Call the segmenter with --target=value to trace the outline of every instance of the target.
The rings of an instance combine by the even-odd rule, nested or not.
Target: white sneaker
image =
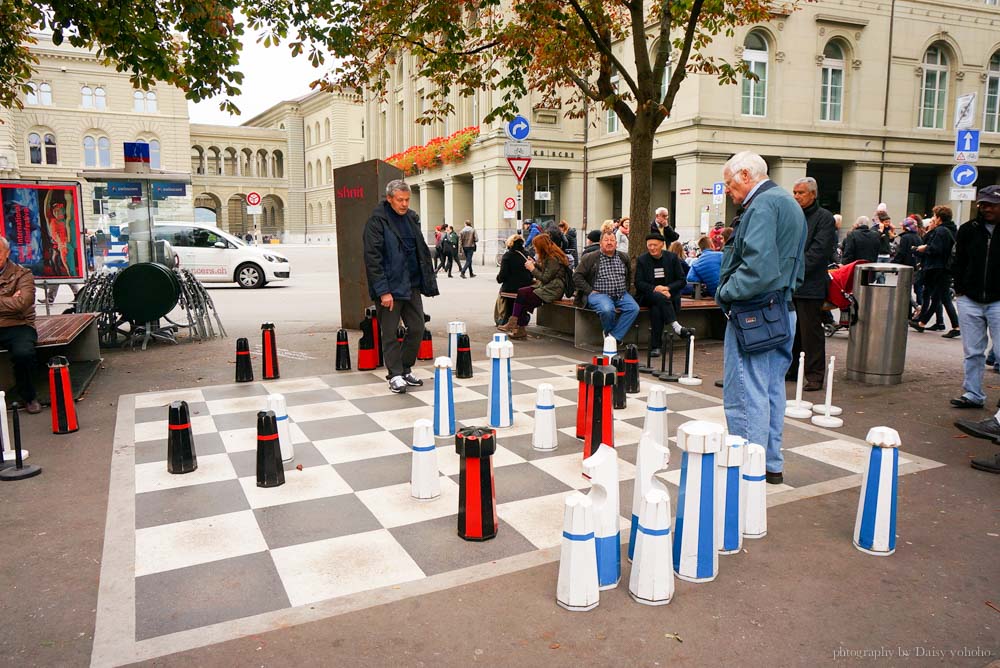
[[[389,389],[394,393],[405,393],[407,388],[407,383],[402,376],[397,375],[393,377],[389,380]]]

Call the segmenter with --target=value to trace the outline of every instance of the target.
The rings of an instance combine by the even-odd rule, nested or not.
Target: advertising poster
[[[0,182],[0,233],[11,243],[11,260],[30,269],[37,278],[71,280],[84,278],[83,244],[81,239],[82,221],[78,189],[75,184],[45,184],[10,182]]]

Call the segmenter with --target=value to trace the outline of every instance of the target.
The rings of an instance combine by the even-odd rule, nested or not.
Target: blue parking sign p
[[[724,182],[714,182],[713,185],[713,195],[725,195],[725,186]]]

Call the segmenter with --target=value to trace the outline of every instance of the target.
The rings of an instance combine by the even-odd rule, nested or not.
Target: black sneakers
[[[402,376],[401,377],[407,386],[422,386],[424,383],[422,379],[418,378],[411,373],[407,373]]]
[[[783,476],[782,472],[774,472],[766,471],[765,476],[766,482],[769,484],[783,484]]]
[[[976,458],[971,460],[971,464],[972,468],[996,474],[1000,474],[1000,452],[990,457]]]
[[[1000,425],[994,416],[981,421],[963,420],[954,421],[954,425],[961,431],[976,438],[991,440],[995,443],[1000,444]]]

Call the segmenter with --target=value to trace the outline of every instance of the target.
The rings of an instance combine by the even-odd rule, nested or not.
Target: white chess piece
[[[440,497],[440,482],[437,456],[431,420],[419,419],[414,422],[412,437],[411,496],[419,500],[430,500]]]
[[[580,492],[573,492],[566,497],[564,505],[564,518],[557,587],[557,603],[563,608],[573,611],[582,611],[591,610],[599,604],[599,592],[592,502],[590,498]]]
[[[670,501],[667,489],[651,489],[643,498],[634,557],[629,582],[629,592],[633,599],[640,603],[648,605],[665,605],[671,601],[674,591],[674,583],[672,563],[672,547]]]
[[[583,461],[584,473],[590,477],[592,489],[589,495],[593,505],[595,535],[599,585],[600,589],[611,589],[617,586],[621,576],[620,537],[618,456],[616,450],[602,443],[594,454]]]
[[[812,406],[811,402],[805,401],[802,398],[804,379],[805,353],[800,351],[797,376],[796,391],[796,399],[786,401],[785,416],[798,419],[805,419],[811,416],[811,410]]]
[[[746,444],[746,440],[740,436],[728,435],[726,439],[726,447],[719,453],[716,469],[716,529],[719,554],[731,554],[739,552],[742,547],[743,535],[742,517],[746,517],[741,509],[742,495],[742,468]]]
[[[279,445],[282,461],[287,463],[294,459],[294,449],[290,433],[289,418],[287,414],[286,400],[283,394],[277,393],[268,395],[267,404],[267,409],[274,412],[277,426],[279,441]]]
[[[766,475],[765,465],[766,451],[762,445],[749,443],[745,448],[744,466],[741,478],[741,505],[744,515],[744,527],[743,534],[744,538],[756,539],[765,537],[767,533]]]
[[[608,358],[609,362],[613,356],[617,354],[617,341],[613,336],[609,335],[604,338],[603,351],[603,355]]]
[[[895,527],[896,523],[897,489],[900,437],[896,430],[884,426],[872,428],[866,438],[871,448],[863,476],[853,540],[855,547],[865,553],[880,556],[888,556],[894,552],[896,543]]]
[[[487,346],[487,355],[490,359],[490,378],[487,401],[488,421],[489,426],[495,429],[509,427],[513,425],[514,416],[512,398],[511,371],[511,360],[513,356],[514,346],[507,338],[505,334],[494,334],[493,339]]]
[[[643,428],[643,433],[649,433],[656,442],[666,446],[668,437],[668,415],[666,397],[666,388],[658,383],[650,386],[646,404],[647,405]]]
[[[552,385],[548,383],[541,383],[537,388],[532,445],[535,450],[542,451],[556,450],[558,444],[557,437],[557,430],[554,399],[554,390]]]
[[[451,360],[453,370],[457,367],[457,340],[458,334],[462,334],[467,333],[465,323],[461,321],[452,321],[447,324],[448,334],[448,355]]]
[[[628,559],[633,560],[635,548],[641,508],[643,500],[648,492],[655,489],[667,490],[664,484],[656,478],[656,474],[667,466],[670,454],[666,443],[657,440],[650,433],[643,433],[637,450],[633,491],[633,500],[628,551]]]
[[[706,582],[715,579],[718,573],[718,553],[716,541],[714,502],[715,498],[715,478],[716,458],[724,446],[727,433],[725,426],[707,421],[691,421],[681,425],[677,432],[677,446],[683,453],[681,465],[681,481],[673,541],[673,562],[677,577],[690,582]]]
[[[689,337],[689,348],[687,358],[687,374],[679,378],[678,383],[689,386],[697,386],[702,384],[702,379],[694,377],[694,359],[695,337],[693,334]]]
[[[812,423],[825,428],[838,428],[843,426],[843,419],[835,416],[841,414],[843,409],[832,405],[832,390],[835,365],[835,356],[830,356],[826,379],[826,390],[825,403],[822,405],[813,406],[813,411],[821,414],[813,416],[811,420]]]
[[[435,359],[434,394],[434,416],[433,427],[434,435],[438,437],[453,436],[456,432],[456,422],[454,404],[454,397],[452,367],[451,358],[446,356],[441,356]]]

